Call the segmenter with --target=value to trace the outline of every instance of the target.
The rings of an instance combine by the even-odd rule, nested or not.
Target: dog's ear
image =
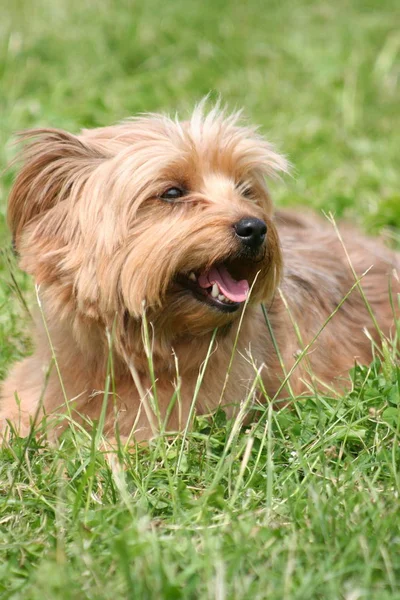
[[[14,247],[18,251],[21,235],[28,225],[38,220],[51,209],[60,203],[68,200],[71,195],[77,193],[91,171],[105,157],[99,151],[78,137],[61,130],[51,129],[39,129],[29,131],[19,136],[24,141],[29,141],[21,153],[23,165],[15,181],[9,197],[8,208],[8,221],[12,234]]]

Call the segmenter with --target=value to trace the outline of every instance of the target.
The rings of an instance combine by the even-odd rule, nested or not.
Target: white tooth
[[[212,297],[217,298],[219,293],[218,285],[215,283],[214,282],[211,293]]]
[[[196,277],[194,273],[192,271],[189,275],[189,279],[194,282],[196,282]]]
[[[224,295],[223,294],[219,294],[218,297],[219,300],[222,301],[226,301],[226,299]]]

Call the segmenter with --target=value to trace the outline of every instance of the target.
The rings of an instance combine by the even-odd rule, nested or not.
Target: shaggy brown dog
[[[24,137],[34,138],[25,150],[24,162],[9,199],[9,222],[23,269],[35,278],[41,307],[35,329],[36,352],[15,366],[3,386],[1,416],[3,429],[8,419],[22,436],[28,432],[33,419],[60,412],[84,423],[98,419],[103,405],[105,388],[110,389],[106,411],[105,432],[112,437],[116,423],[121,436],[135,435],[138,440],[150,437],[163,421],[169,431],[185,426],[194,396],[198,414],[224,405],[232,415],[246,397],[279,399],[301,394],[311,386],[337,383],[357,361],[367,364],[371,359],[371,342],[365,331],[377,342],[394,332],[394,317],[389,298],[389,275],[400,265],[399,256],[350,229],[342,231],[343,243],[327,220],[280,213],[274,216],[265,178],[286,170],[286,161],[252,128],[239,125],[238,115],[226,116],[216,108],[206,114],[200,105],[188,123],[153,114],[112,126],[84,132],[77,136],[58,130],[32,131]],[[208,351],[211,352],[198,393],[195,386]],[[399,281],[392,277],[392,290],[396,307]],[[358,276],[365,275],[357,286],[345,249]],[[112,373],[113,384],[105,384],[107,371]],[[377,319],[373,321],[365,297]],[[56,426],[60,432],[69,419]],[[299,361],[299,354],[305,348],[304,358]]]

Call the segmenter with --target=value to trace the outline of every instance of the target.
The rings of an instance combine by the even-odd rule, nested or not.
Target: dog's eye
[[[178,187],[172,187],[164,191],[160,196],[160,198],[167,201],[172,202],[184,196],[186,192],[182,189]]]
[[[250,187],[244,187],[241,191],[242,195],[247,198],[252,198],[254,197],[254,193],[252,188]]]
[[[254,198],[254,191],[252,187],[241,182],[237,185],[238,192],[243,196],[247,198]]]

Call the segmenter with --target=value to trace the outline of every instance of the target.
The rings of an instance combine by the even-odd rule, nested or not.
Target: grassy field
[[[172,441],[156,440],[148,447],[120,454],[125,469],[111,468],[90,435],[68,434],[57,449],[35,440],[16,440],[13,447],[0,451],[0,598],[19,600],[59,600],[148,598],[308,600],[400,599],[400,418],[400,372],[397,353],[389,345],[371,366],[354,369],[352,390],[342,398],[315,396],[300,401],[296,410],[260,414],[255,427],[240,430],[219,411],[212,420],[197,419],[192,434]],[[78,131],[80,127],[103,125],[141,111],[187,111],[206,93],[219,94],[231,107],[244,106],[246,112],[293,162],[293,176],[273,188],[279,205],[306,205],[351,218],[369,233],[384,231],[390,243],[399,244],[400,210],[400,110],[400,9],[398,0],[353,0],[241,1],[205,0],[201,1],[55,0],[0,0],[0,168],[13,157],[12,136],[16,130],[42,125]],[[29,352],[28,319],[16,293],[15,278],[29,303],[34,303],[31,283],[17,269],[11,257],[5,219],[7,194],[14,174],[12,169],[1,178],[0,193],[0,343],[0,379],[12,361]]]

